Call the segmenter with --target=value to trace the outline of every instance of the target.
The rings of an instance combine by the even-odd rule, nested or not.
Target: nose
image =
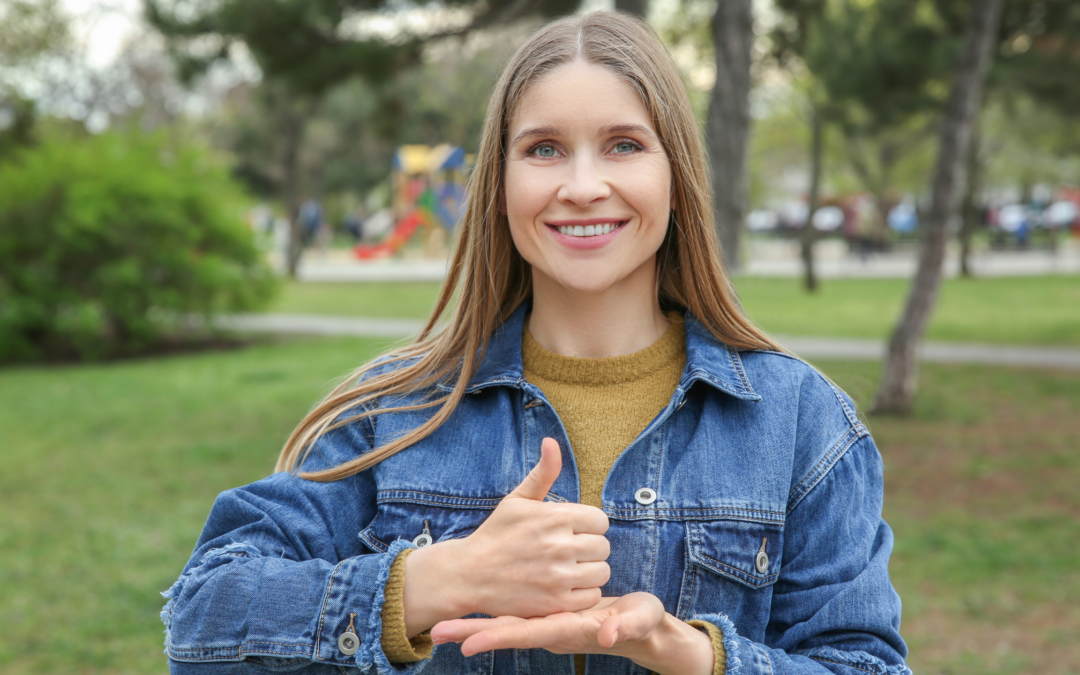
[[[576,155],[572,159],[565,179],[560,187],[557,195],[559,200],[565,203],[570,203],[583,208],[596,201],[605,199],[611,195],[611,188],[593,157],[589,156]]]

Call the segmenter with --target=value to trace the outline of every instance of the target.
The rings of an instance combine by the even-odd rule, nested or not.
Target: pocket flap
[[[491,513],[491,509],[462,509],[411,502],[381,502],[375,517],[366,528],[358,532],[358,538],[373,551],[385,552],[394,541],[401,539],[413,541],[422,534],[430,535],[429,543],[464,537],[475,531]]]
[[[687,522],[688,549],[691,561],[697,565],[753,588],[759,588],[773,583],[777,580],[780,568],[783,548],[783,525],[731,520]]]

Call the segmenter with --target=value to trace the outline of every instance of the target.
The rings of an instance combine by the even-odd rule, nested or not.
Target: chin
[[[603,293],[616,285],[617,280],[607,276],[591,276],[583,277],[578,275],[572,278],[563,278],[558,280],[560,286],[567,290],[572,292],[590,295]]]

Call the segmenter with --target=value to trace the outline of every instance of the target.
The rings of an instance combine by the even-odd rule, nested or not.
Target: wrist
[[[429,629],[440,621],[458,618],[472,613],[472,600],[464,587],[462,575],[458,573],[456,562],[461,557],[456,550],[460,541],[450,540],[414,550],[405,560],[403,601],[407,636],[411,638]]]
[[[714,667],[714,651],[709,635],[669,614],[665,614],[664,618],[647,640],[643,641],[641,653],[630,657],[636,663],[660,675],[711,675]]]

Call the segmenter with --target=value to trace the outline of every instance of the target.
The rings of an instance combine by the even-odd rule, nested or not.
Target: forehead
[[[625,124],[636,124],[644,126],[656,133],[651,117],[636,90],[624,79],[606,67],[581,61],[575,61],[557,67],[528,86],[509,121],[509,138],[513,139],[519,129],[535,126],[554,126],[572,133],[598,129],[606,126]]]

